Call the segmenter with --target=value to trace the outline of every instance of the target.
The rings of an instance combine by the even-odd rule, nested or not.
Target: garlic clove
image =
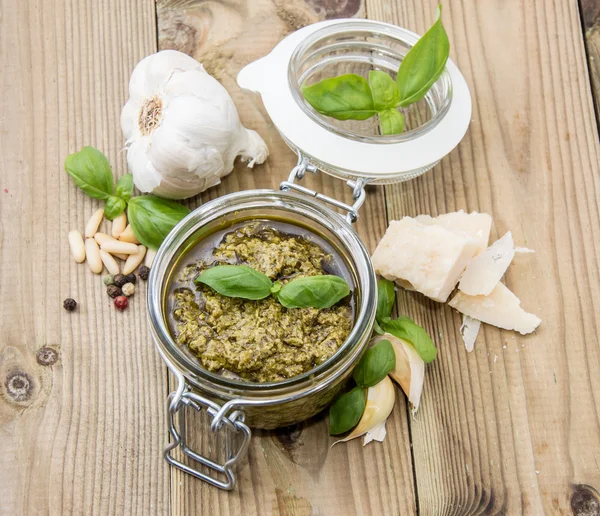
[[[383,442],[387,434],[386,427],[386,421],[367,432],[364,436],[363,443],[363,447],[370,443],[368,442],[374,441]]]
[[[394,370],[389,373],[389,376],[399,384],[405,393],[413,407],[413,413],[418,410],[424,382],[425,364],[423,360],[411,344],[388,333],[372,338],[370,345],[372,345],[382,340],[387,340],[392,344],[396,357],[396,366]]]
[[[341,442],[346,442],[350,440],[372,432],[386,421],[394,406],[395,400],[395,392],[393,383],[387,375],[380,383],[367,389],[367,399],[364,412],[358,424],[346,438],[336,441],[334,444]]]
[[[247,161],[250,169],[256,164],[262,164],[268,158],[268,149],[265,143],[259,135],[254,131],[242,127],[243,135],[239,139],[239,141],[244,143],[239,149],[237,153],[243,161]]]
[[[147,157],[149,141],[149,137],[142,137],[131,142],[128,147],[127,154],[127,159],[128,167],[133,176],[135,185],[139,190],[145,193],[151,192],[160,185],[162,177]]]

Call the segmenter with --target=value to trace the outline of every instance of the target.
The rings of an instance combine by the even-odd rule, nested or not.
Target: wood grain
[[[521,298],[524,307],[540,315],[544,322],[535,335],[523,337],[486,326],[473,354],[466,354],[459,335],[460,317],[447,308],[405,291],[399,295],[401,310],[425,325],[439,343],[440,357],[428,368],[421,411],[411,426],[420,514],[568,514],[584,484],[600,490],[600,458],[599,383],[600,351],[598,336],[600,291],[599,272],[599,149],[576,2],[551,1],[487,3],[465,1],[448,4],[444,18],[453,47],[452,55],[468,81],[474,101],[472,123],[465,141],[429,174],[411,182],[386,189],[389,219],[420,213],[441,213],[462,208],[488,212],[494,216],[494,238],[511,230],[516,241],[536,250],[535,256],[520,258],[509,270],[505,283]],[[423,32],[430,22],[436,2],[406,2],[391,10],[387,2],[373,1],[368,4],[369,15]],[[576,503],[572,510],[581,515],[581,505]]]
[[[98,1],[28,0],[18,2],[2,1],[0,8],[0,51],[4,68],[0,106],[0,336],[0,512],[7,515],[40,514],[159,514],[168,511],[168,469],[160,454],[165,432],[164,404],[167,389],[164,368],[154,350],[147,328],[143,284],[126,313],[117,313],[105,293],[101,278],[71,259],[66,236],[71,228],[83,229],[86,221],[98,205],[78,190],[62,169],[65,156],[89,143],[107,154],[118,176],[125,171],[123,140],[119,125],[120,110],[126,98],[128,78],[137,60],[156,49],[155,14],[152,2],[109,0]],[[62,300],[71,296],[79,302],[78,311],[70,313],[62,308]],[[38,361],[35,356],[41,348],[47,348]]]

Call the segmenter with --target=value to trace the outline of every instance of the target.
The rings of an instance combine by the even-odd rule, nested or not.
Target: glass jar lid
[[[266,56],[248,65],[240,71],[237,80],[241,87],[261,94],[266,110],[283,138],[290,147],[309,162],[326,172],[342,178],[363,178],[375,183],[391,183],[411,179],[430,169],[454,148],[466,133],[471,118],[471,98],[466,81],[454,63],[448,59],[445,71],[423,99],[405,110],[406,130],[402,134],[385,136],[377,134],[377,123],[375,117],[364,121],[339,121],[319,114],[304,100],[301,89],[303,84],[311,84],[325,78],[350,73],[366,76],[369,70],[378,69],[386,71],[394,77],[402,59],[419,38],[417,34],[390,24],[369,20],[343,19],[322,22],[307,26],[287,36]]]

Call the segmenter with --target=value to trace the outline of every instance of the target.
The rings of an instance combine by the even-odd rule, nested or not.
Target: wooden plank
[[[173,471],[171,486],[173,513],[250,514],[410,514],[416,512],[405,396],[398,390],[398,401],[388,428],[388,437],[384,445],[370,445],[364,449],[358,441],[328,449],[333,441],[327,435],[327,426],[322,416],[294,427],[271,432],[255,431],[247,460],[240,469],[240,482],[236,493],[224,493],[177,471]],[[266,163],[252,171],[241,164],[218,186],[206,192],[202,199],[207,200],[234,191],[256,188],[276,188],[296,163],[296,157],[283,142],[266,113],[258,96],[240,90],[235,81],[238,71],[246,64],[266,54],[289,32],[325,17],[361,15],[365,12],[358,2],[339,3],[346,11],[328,10],[320,5],[339,5],[312,1],[305,5],[297,2],[263,0],[233,4],[222,2],[207,3],[189,0],[162,0],[157,3],[160,48],[174,48],[191,54],[219,79],[232,95],[245,125],[258,131],[266,141],[271,153]],[[362,212],[357,231],[369,247],[373,249],[386,227],[383,188],[372,188]],[[342,182],[321,174],[308,180],[307,185],[320,191],[350,201],[350,191]],[[191,434],[201,435],[207,428],[198,422],[192,424]]]
[[[425,325],[440,345],[440,356],[428,369],[420,412],[411,426],[420,514],[572,514],[584,514],[582,500],[590,500],[600,487],[599,357],[598,327],[600,322],[599,241],[600,152],[587,71],[577,3],[554,0],[487,2],[468,0],[447,5],[443,16],[452,46],[451,54],[469,82],[474,102],[472,125],[463,143],[433,171],[414,181],[385,189],[389,218],[426,213],[438,214],[462,208],[488,212],[494,215],[493,238],[511,230],[517,243],[537,250],[535,255],[520,259],[509,271],[505,282],[521,298],[524,307],[539,314],[544,322],[535,335],[525,337],[486,326],[473,354],[466,354],[459,335],[460,317],[448,308],[403,291],[399,297],[400,309]],[[423,33],[431,22],[437,1],[390,2],[369,0],[368,15]]]
[[[118,176],[125,171],[122,136],[119,124],[120,110],[126,98],[128,78],[137,60],[156,49],[155,14],[152,2],[124,0],[90,0],[71,2],[60,0],[29,0],[1,2],[0,51],[5,71],[0,78],[4,94],[0,103],[0,307],[0,436],[0,505],[2,514],[160,514],[168,511],[168,471],[161,454],[165,431],[166,375],[147,331],[143,284],[126,313],[117,313],[105,293],[101,278],[93,275],[85,265],[77,265],[70,256],[66,233],[73,228],[83,230],[86,220],[99,205],[81,193],[62,170],[65,156],[89,143],[106,152]],[[53,348],[59,359],[52,365],[40,365],[35,354],[43,347]],[[80,303],[77,312],[69,313],[61,307],[65,297],[74,297]],[[42,359],[52,358],[50,351]]]
[[[581,14],[585,36],[590,78],[592,85],[592,93],[594,97],[597,121],[600,120],[600,0],[581,0],[580,4],[581,10]]]

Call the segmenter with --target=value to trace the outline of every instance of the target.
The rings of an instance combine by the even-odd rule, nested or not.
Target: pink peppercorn
[[[128,298],[122,295],[117,297],[114,300],[114,304],[117,309],[122,310],[120,311],[125,310],[128,306]]]

